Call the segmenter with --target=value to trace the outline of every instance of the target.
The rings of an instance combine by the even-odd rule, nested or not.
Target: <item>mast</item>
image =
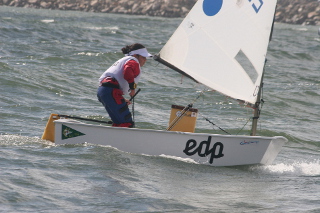
[[[263,85],[262,81],[261,83],[257,99],[257,102],[255,103],[254,114],[252,124],[251,134],[249,135],[254,136],[255,136],[257,131],[257,127],[258,121],[260,114],[260,104],[261,92],[261,88]]]
[[[262,76],[260,85],[258,94],[256,104],[255,102],[254,114],[252,123],[251,136],[255,136],[257,131],[257,125],[260,114],[260,104],[262,100],[261,98],[261,94],[263,86],[263,80],[265,68],[267,60],[268,59],[265,59]],[[272,25],[269,37],[269,43],[272,39],[273,31],[274,27],[275,17],[276,8],[275,10]],[[319,29],[319,34],[320,32],[320,27]]]
[[[261,99],[262,101],[261,96],[263,85],[263,80],[265,68],[266,62],[268,60],[265,60],[264,67],[262,75],[260,84],[256,102],[254,106],[254,113],[252,123],[251,134],[249,135],[254,136],[256,136],[258,120],[260,115],[260,109]]]

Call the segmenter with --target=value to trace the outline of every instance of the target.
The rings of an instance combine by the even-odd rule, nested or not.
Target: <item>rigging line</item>
[[[260,89],[262,89],[261,92],[261,97],[259,107],[260,108],[259,111],[259,116],[256,118],[260,118],[260,116],[264,102],[263,97],[263,87]],[[237,135],[241,132],[248,123],[248,122],[253,120],[255,117],[250,117],[247,121],[243,126],[236,134]],[[260,129],[261,127],[261,121],[260,123]]]
[[[252,118],[249,118],[242,128],[235,134],[238,135],[244,128],[248,123],[248,122],[252,120]]]
[[[192,106],[192,104],[187,105],[181,112],[180,115],[175,118],[170,124],[168,128],[167,127],[166,131],[170,131],[182,118],[189,110]]]
[[[134,99],[137,94],[142,90],[139,88],[132,97],[131,97],[129,101],[132,101],[132,114],[133,128],[135,127],[135,122],[134,119],[135,121],[134,116]]]
[[[204,116],[200,113],[197,114],[199,114],[207,121],[214,126],[218,127],[220,130],[230,135],[231,135],[231,134],[217,125]],[[204,88],[201,93],[196,98],[193,102],[193,103],[201,97],[201,95],[203,95],[206,91]],[[209,92],[208,90],[207,92]]]
[[[134,112],[134,99],[136,96],[141,90],[140,87],[130,99],[129,101],[132,101],[132,114],[133,128],[135,127],[135,123]]]
[[[133,125],[133,129],[135,127],[135,123],[134,112],[134,96],[132,99],[132,117]]]
[[[263,98],[263,86],[261,89],[261,94],[260,103],[259,107],[260,107],[259,113],[259,117],[260,117],[264,103],[265,102]],[[260,131],[262,129],[261,124],[262,126],[262,122],[259,122],[260,127]]]
[[[181,85],[183,83],[184,75],[181,74],[181,78],[180,83]]]
[[[211,121],[207,118],[205,117],[200,113],[199,113],[204,119],[214,126],[218,127],[220,130],[230,135],[231,135],[231,134],[217,125]]]
[[[193,103],[188,104],[181,112],[179,116],[178,116],[171,122],[166,130],[166,131],[170,131],[183,117],[185,114],[186,116],[186,114],[193,105],[200,97],[203,93],[204,95],[204,90],[191,102]]]
[[[203,89],[194,100],[193,99],[192,105],[205,93],[205,89]]]

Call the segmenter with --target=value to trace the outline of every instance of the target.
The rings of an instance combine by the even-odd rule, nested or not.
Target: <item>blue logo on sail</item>
[[[223,0],[204,0],[203,3],[203,9],[204,13],[208,16],[213,16],[217,14],[220,10],[222,6],[223,2]]]

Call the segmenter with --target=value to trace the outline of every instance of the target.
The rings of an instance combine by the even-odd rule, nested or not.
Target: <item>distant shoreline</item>
[[[168,17],[185,17],[197,0],[0,0],[0,6],[3,5],[16,7],[35,8],[58,10],[69,10],[90,12],[111,13],[121,14],[142,15]],[[275,20],[276,22],[301,25],[320,25],[320,1],[316,0],[278,0]]]

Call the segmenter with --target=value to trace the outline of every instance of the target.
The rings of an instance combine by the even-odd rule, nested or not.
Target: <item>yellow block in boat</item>
[[[190,108],[186,113],[174,126],[170,131],[192,132],[196,131],[195,130],[196,122],[198,113],[198,109]],[[182,106],[172,105],[171,110],[169,125],[170,126],[175,119],[181,114],[181,112],[185,107]]]
[[[52,142],[54,142],[55,137],[54,136],[55,132],[55,128],[54,123],[53,121],[58,119],[60,118],[58,114],[51,114],[49,118],[43,134],[42,137],[43,140],[48,140]]]

